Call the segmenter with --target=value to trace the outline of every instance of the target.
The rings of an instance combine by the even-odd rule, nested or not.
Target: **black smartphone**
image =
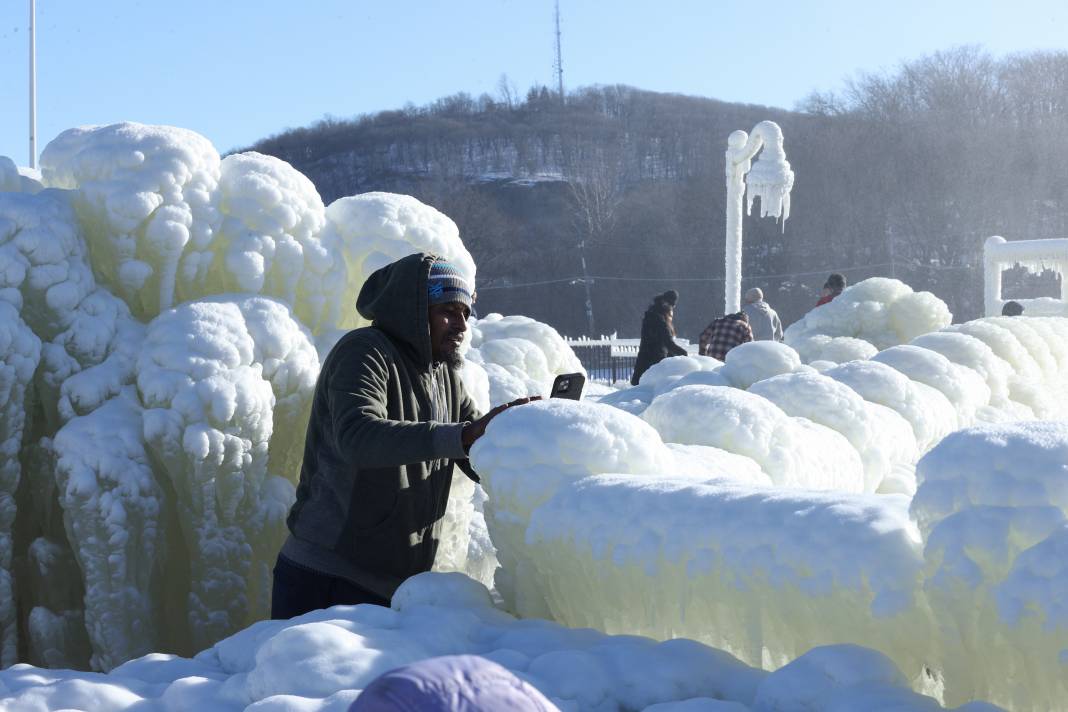
[[[585,376],[580,373],[573,373],[569,374],[563,374],[556,377],[552,386],[550,398],[563,398],[575,400],[580,399],[585,382]]]

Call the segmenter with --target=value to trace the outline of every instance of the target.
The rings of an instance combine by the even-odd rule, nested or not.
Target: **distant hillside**
[[[681,295],[677,324],[681,336],[694,338],[707,321],[722,310],[724,245],[724,155],[727,134],[770,118],[784,129],[786,152],[796,174],[792,216],[785,226],[753,217],[745,219],[745,286],[761,286],[788,323],[811,307],[828,271],[844,271],[851,282],[873,275],[895,276],[944,298],[960,320],[977,316],[981,309],[981,244],[990,233],[1018,239],[1068,235],[1064,172],[1068,151],[1068,119],[1056,109],[1068,102],[1068,62],[1063,54],[1037,54],[998,62],[968,48],[921,59],[894,75],[861,78],[841,96],[813,96],[801,113],[614,86],[586,88],[568,95],[565,102],[543,88],[533,88],[523,101],[508,103],[458,94],[422,107],[376,113],[349,121],[328,120],[263,140],[250,148],[286,160],[308,176],[326,201],[373,189],[409,193],[444,211],[456,221],[479,266],[479,311],[529,314],[573,335],[589,332],[581,256],[586,257],[595,332],[636,335],[641,313],[653,294],[674,287]],[[1053,291],[1050,277],[1012,282],[1009,288]]]

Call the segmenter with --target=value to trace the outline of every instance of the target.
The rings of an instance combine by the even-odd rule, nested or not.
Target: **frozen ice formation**
[[[471,322],[466,357],[473,372],[480,366],[486,375],[489,389],[488,403],[495,406],[521,397],[539,395],[548,396],[555,376],[562,374],[579,372],[585,374],[585,370],[572,350],[552,327],[525,316],[503,316],[499,314],[491,314]]]
[[[768,399],[741,390],[719,386],[690,385],[673,390],[655,399],[641,416],[655,428],[666,442],[716,447],[755,460],[776,486],[860,492],[864,489],[864,471],[858,454],[841,434],[805,419],[793,418]]]
[[[789,326],[784,334],[785,342],[797,350],[804,362],[823,360],[839,362],[869,358],[878,350],[905,343],[920,335],[941,329],[949,325],[952,317],[945,303],[929,292],[913,292],[907,285],[896,279],[873,277],[848,287],[832,301],[810,311],[805,317]]]
[[[861,491],[874,492],[881,488],[885,480],[892,478],[904,482],[912,480],[911,468],[917,457],[915,437],[908,422],[895,412],[884,406],[866,401],[848,386],[824,375],[816,373],[801,372],[771,377],[754,384],[748,393],[761,396],[776,404],[787,414],[808,419],[844,435],[860,456],[864,471]],[[818,449],[803,441],[794,447],[800,449]],[[852,488],[835,487],[847,491]]]
[[[308,179],[279,159],[254,153],[221,157],[206,139],[185,129],[124,123],[68,130],[46,148],[39,177],[27,176],[7,158],[0,160],[0,443],[6,454],[0,466],[0,662],[108,669],[152,650],[194,651],[266,615],[273,563],[298,477],[308,406],[321,358],[346,327],[356,324],[355,295],[371,270],[419,249],[444,255],[474,278],[473,262],[450,218],[408,196],[379,193],[343,198],[327,208]],[[486,358],[475,348],[463,374],[484,409],[516,380],[519,396],[546,390],[557,373],[582,369],[557,332],[528,318],[493,317],[480,339]],[[486,495],[458,474],[439,564],[490,581],[497,562],[480,507]]]
[[[773,668],[817,645],[849,642],[880,650],[904,672],[913,687],[957,705],[975,696],[1020,709],[1053,709],[1066,695],[1059,670],[1065,655],[1064,568],[1058,558],[1068,544],[1061,491],[1068,444],[1064,399],[1042,401],[1052,422],[1032,422],[1038,412],[1018,394],[1064,393],[1065,320],[992,318],[957,326],[818,373],[787,357],[768,354],[767,376],[741,390],[724,375],[731,363],[703,372],[685,358],[670,359],[653,381],[599,399],[621,413],[610,420],[586,402],[565,406],[532,404],[502,415],[471,454],[488,490],[487,514],[491,534],[502,553],[498,581],[507,606],[525,615],[549,616],[570,625],[662,637],[686,635],[730,652],[750,664]],[[657,431],[645,434],[652,449],[662,442],[674,456],[656,472],[652,455],[590,463],[587,454],[642,435],[632,411]],[[703,457],[699,447],[714,448],[706,459],[720,463],[703,471],[680,464],[679,458]],[[742,455],[757,463],[774,488],[740,463],[724,461],[718,453]],[[958,428],[985,421],[1014,421],[950,434]],[[1022,686],[1008,682],[1004,670],[1021,670]],[[991,656],[990,640],[1012,640]],[[507,452],[538,452],[509,460]]]
[[[342,290],[333,294],[334,307],[341,311],[334,321],[339,327],[348,328],[365,325],[354,309],[359,288],[372,272],[408,254],[421,251],[438,255],[448,259],[471,279],[475,279],[474,261],[462,242],[456,224],[445,215],[410,196],[377,192],[337,199],[326,210],[326,225],[321,238],[330,252],[330,259],[344,264],[347,271]]]
[[[440,655],[478,654],[498,663],[541,691],[563,712],[638,710],[646,712],[779,712],[783,710],[895,710],[899,712],[931,712],[944,709],[935,701],[910,690],[902,673],[884,654],[848,644],[816,647],[772,674],[745,664],[727,653],[687,639],[659,641],[633,635],[614,636],[588,629],[569,628],[544,619],[517,619],[494,606],[486,588],[458,574],[432,574],[414,576],[395,593],[391,608],[366,605],[333,607],[285,621],[265,621],[229,637],[191,658],[154,654],[127,662],[106,674],[43,670],[21,665],[0,672],[0,692],[11,709],[37,710],[90,709],[100,712],[145,708],[170,712],[193,709],[210,711],[344,712],[378,674],[415,661]],[[996,707],[969,705],[957,709],[961,712],[994,711]]]
[[[0,161],[0,442],[7,456],[0,467],[0,662],[115,670],[111,675],[56,673],[18,665],[0,673],[0,697],[44,709],[144,706],[165,709],[344,709],[375,670],[442,652],[482,652],[541,684],[566,709],[894,709],[934,709],[980,696],[1017,708],[1049,709],[1063,699],[1065,511],[1054,463],[1063,454],[1068,397],[1068,319],[994,317],[949,327],[944,304],[892,280],[867,280],[807,316],[794,344],[753,343],[733,350],[724,363],[694,356],[668,359],[647,372],[638,386],[581,402],[547,401],[519,408],[496,420],[472,454],[486,491],[457,475],[437,565],[495,585],[510,612],[556,619],[517,621],[488,604],[488,592],[460,576],[419,577],[388,609],[361,607],[321,612],[290,622],[264,622],[270,574],[299,467],[303,421],[321,358],[355,317],[354,295],[371,270],[415,250],[436,251],[474,276],[474,265],[451,219],[409,197],[375,193],[323,204],[308,180],[282,161],[252,153],[221,158],[204,138],[180,129],[120,124],[68,131],[46,150],[39,181]],[[524,317],[489,315],[473,323],[462,377],[481,407],[545,391],[555,375],[582,367],[554,329]],[[703,642],[617,639],[560,624]],[[193,659],[144,654],[159,649],[189,654],[244,629]],[[973,452],[974,467],[954,467],[959,452]]]
[[[220,157],[208,139],[186,129],[123,123],[104,126],[68,129],[47,145],[41,156],[41,171],[45,186],[75,190],[72,197],[85,231],[95,270],[103,282],[127,302],[138,319],[150,318],[176,302],[179,276],[179,263],[188,246],[193,251],[203,250],[212,239],[218,223],[218,214],[212,199],[219,180]]]

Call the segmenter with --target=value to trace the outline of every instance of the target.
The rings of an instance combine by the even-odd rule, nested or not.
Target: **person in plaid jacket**
[[[753,334],[745,312],[738,312],[713,320],[700,335],[699,346],[699,353],[722,361],[730,350],[740,344],[753,341]]]

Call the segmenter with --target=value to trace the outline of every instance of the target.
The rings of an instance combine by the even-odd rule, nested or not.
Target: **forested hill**
[[[958,321],[979,316],[982,306],[981,245],[991,233],[1015,239],[1068,236],[1068,53],[1043,53],[997,60],[971,47],[920,59],[889,75],[861,77],[839,95],[811,96],[798,112],[613,86],[584,88],[561,98],[543,88],[532,88],[525,98],[454,95],[425,106],[386,111],[348,121],[328,120],[273,136],[250,148],[288,161],[314,181],[324,201],[371,190],[410,193],[454,218],[479,267],[479,311],[529,314],[571,335],[590,333],[585,291],[589,287],[595,332],[636,336],[641,314],[652,295],[671,287],[681,292],[677,321],[680,336],[693,338],[723,305],[725,206],[724,154],[728,133],[770,118],[783,126],[787,156],[796,174],[791,218],[784,224],[749,216],[744,223],[744,287],[760,286],[788,323],[810,308],[828,271],[841,271],[853,282],[874,275],[895,276],[946,299]],[[1010,278],[1006,291],[1054,293],[1053,279]]]

